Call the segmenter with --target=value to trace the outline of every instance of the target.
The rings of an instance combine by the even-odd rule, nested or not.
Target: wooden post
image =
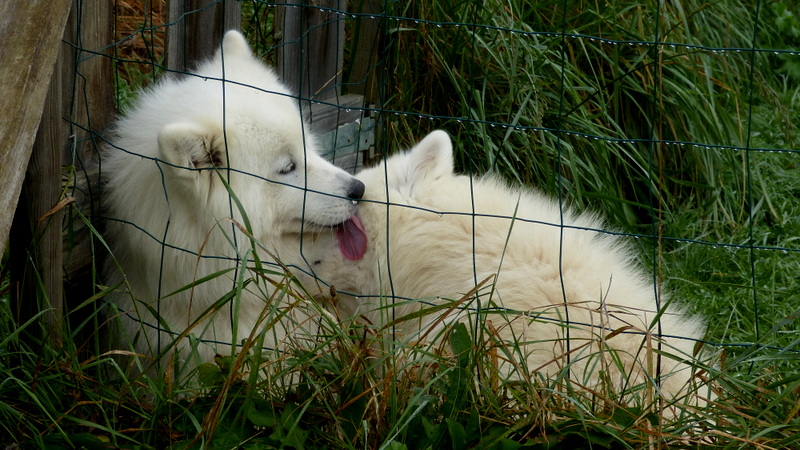
[[[228,30],[241,28],[241,3],[230,0],[219,2],[212,0],[168,0],[167,22],[173,25],[167,28],[167,49],[165,61],[168,70],[182,72],[192,68],[199,61],[211,56],[219,45],[224,32]]]
[[[312,131],[319,135],[322,155],[335,164],[352,173],[358,171],[363,160],[361,152],[372,144],[374,122],[370,119],[362,124],[364,99],[363,95],[343,95],[341,90],[344,52],[346,0],[320,0],[311,5],[300,0],[291,0],[276,9],[275,27],[280,30],[277,63],[277,71],[282,80],[299,99],[302,112],[309,119]]]
[[[64,10],[66,24],[53,45],[55,68],[49,80],[49,87],[27,170],[23,191],[17,207],[12,230],[10,261],[16,319],[21,325],[43,309],[45,338],[58,347],[62,341],[61,329],[66,310],[63,300],[64,253],[62,231],[64,214],[70,210],[59,205],[65,185],[63,166],[66,162],[78,165],[96,151],[91,130],[105,128],[113,117],[114,104],[111,59],[96,54],[112,42],[113,21],[111,5],[106,2],[76,2],[73,8]],[[87,244],[84,249],[91,262],[91,253]],[[78,47],[89,49],[88,53],[79,52]]]
[[[349,68],[345,72],[349,93],[364,95],[365,104],[379,106],[380,101],[377,86],[379,59],[381,16],[384,6],[384,2],[379,0],[357,0],[356,4],[360,15],[354,22],[352,61]]]
[[[4,189],[0,190],[0,255],[4,250],[25,174],[49,85],[71,4],[71,0],[0,1],[0,42],[4,43],[0,58],[0,161],[0,178],[4,183]]]
[[[67,64],[64,57],[66,52],[62,51],[52,77],[41,121],[26,174],[24,197],[28,204],[17,209],[30,220],[33,231],[33,235],[25,278],[25,288],[16,299],[21,321],[26,320],[41,308],[45,313],[43,319],[50,342],[58,348],[62,342],[61,329],[63,316],[62,251],[62,230],[63,209],[52,211],[60,200],[62,185],[62,157],[69,144],[69,128],[64,120],[64,106],[62,89],[64,76],[64,65],[74,71],[74,66]]]
[[[2,190],[2,203],[0,211],[0,250],[4,247],[12,221],[11,211],[23,213],[12,223],[21,230],[21,235],[9,239],[14,247],[9,260],[16,318],[20,324],[27,322],[41,307],[36,300],[43,297],[49,300],[45,322],[55,344],[60,346],[61,302],[63,297],[61,287],[61,224],[56,217],[53,227],[47,225],[51,222],[36,220],[57,204],[60,192],[61,172],[60,164],[62,148],[54,144],[60,134],[59,129],[45,127],[38,133],[40,122],[47,122],[55,114],[61,122],[63,116],[59,99],[60,77],[53,75],[72,0],[51,1],[35,0],[26,2],[1,2],[0,7],[0,41],[7,43],[0,57],[0,113],[2,117],[0,128],[0,149],[4,164],[0,164],[0,176],[7,184],[7,188]],[[25,198],[31,198],[30,209],[27,202],[19,202],[27,166],[29,171]],[[36,245],[31,255],[27,249],[32,237]],[[32,257],[37,260],[37,264],[29,265]]]
[[[386,4],[381,0],[358,0],[353,2],[359,14],[353,26],[353,37],[350,66],[344,73],[344,81],[348,86],[349,93],[363,96],[362,106],[374,109],[369,113],[363,115],[373,119],[373,127],[368,131],[370,142],[365,154],[361,157],[361,162],[374,160],[375,148],[380,143],[382,127],[374,125],[378,123],[380,119],[378,112],[382,106],[382,100],[378,82],[382,73],[383,67],[381,62],[381,40],[383,24],[383,15]]]
[[[346,2],[342,0],[320,0],[314,3],[314,7],[309,6],[300,0],[288,0],[286,6],[278,7],[276,14],[276,26],[282,29],[278,58],[278,72],[285,84],[302,99],[336,99],[340,96],[341,74],[345,35],[343,14],[346,10]]]
[[[112,2],[101,1],[89,2],[75,2],[64,39],[77,44],[65,59],[68,63],[63,68],[63,80],[62,89],[65,107],[62,116],[71,118],[70,135],[74,144],[65,146],[64,165],[72,167],[73,178],[64,180],[70,188],[65,194],[75,198],[75,205],[90,220],[99,215],[100,182],[97,167],[103,142],[101,134],[111,126],[116,114],[114,77],[112,61],[113,49],[109,47],[114,41],[114,14]],[[93,238],[86,224],[73,217],[65,225],[69,237],[66,241],[63,274],[69,279],[91,272],[92,263],[102,264],[102,255],[94,254],[91,243]],[[94,246],[95,251],[101,251],[102,245]],[[94,280],[85,280],[88,285]]]

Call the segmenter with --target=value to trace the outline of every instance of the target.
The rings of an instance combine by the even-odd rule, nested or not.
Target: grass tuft
[[[619,388],[610,382],[590,388],[567,365],[553,377],[531,370],[521,383],[498,369],[500,361],[515,359],[520,343],[497,340],[500,314],[473,327],[458,323],[399,339],[391,329],[335,315],[278,266],[244,264],[234,287],[208,314],[235,303],[241,289],[260,290],[266,305],[259,330],[237,338],[238,349],[191,369],[178,360],[166,360],[164,377],[146,374],[154,361],[107,345],[115,314],[105,303],[110,288],[97,280],[64,324],[64,346],[54,347],[37,317],[19,325],[13,313],[6,254],[0,273],[0,446],[8,448],[322,448],[339,449],[494,448],[498,449],[621,448],[800,448],[800,293],[800,224],[797,119],[800,115],[799,24],[787,0],[730,2],[682,1],[583,2],[471,1],[391,2],[385,4],[381,94],[384,151],[407,147],[431,129],[444,128],[454,136],[458,170],[469,173],[494,172],[515,182],[539,187],[580,207],[600,210],[613,226],[637,235],[643,261],[679,304],[708,319],[708,337],[697,348],[716,357],[713,365],[698,364],[698,395],[708,398],[708,407],[673,404],[674,420],[659,416],[653,381]],[[132,92],[151,82],[158,70],[160,35],[145,31],[159,23],[148,13],[135,28],[134,55],[147,63],[117,61],[120,109],[130,103]],[[250,20],[243,28],[259,42],[258,53],[274,58],[273,6],[255,0],[242,4]],[[298,334],[280,351],[263,347],[274,323],[291,316],[293,310],[311,313],[317,323],[314,334]],[[255,258],[263,249],[250,240],[242,257]],[[191,330],[176,330],[176,337],[198,344]],[[472,297],[428,313],[469,306]],[[441,332],[449,339],[425,343]]]

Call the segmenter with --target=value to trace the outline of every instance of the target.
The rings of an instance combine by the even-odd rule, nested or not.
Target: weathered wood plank
[[[64,165],[86,168],[98,152],[94,130],[103,130],[113,118],[114,107],[113,80],[110,59],[102,55],[102,49],[107,48],[113,39],[112,5],[107,2],[91,2],[84,4],[75,1],[63,33],[63,43],[59,42],[57,61],[53,72],[25,178],[13,225],[10,261],[12,267],[11,278],[14,285],[14,310],[19,324],[24,323],[42,310],[45,331],[50,342],[57,346],[61,343],[61,324],[68,309],[64,304],[64,287],[63,280],[65,263],[62,230],[65,214],[72,210],[60,203],[64,189]],[[83,250],[90,253],[88,245]]]
[[[363,167],[364,159],[364,152],[368,151],[374,146],[375,130],[375,120],[367,116],[344,124],[329,132],[319,137],[322,149],[322,156],[331,161],[336,165],[352,174],[356,173]]]
[[[63,210],[59,208],[51,212],[59,201],[62,187],[62,157],[69,140],[69,130],[63,119],[65,101],[62,91],[65,77],[70,77],[70,73],[64,74],[65,66],[70,66],[74,72],[74,66],[64,59],[66,53],[62,51],[52,76],[41,119],[26,174],[24,193],[20,198],[18,213],[27,217],[32,226],[32,240],[25,240],[28,247],[26,254],[13,253],[14,264],[28,264],[28,269],[21,281],[26,282],[16,292],[15,307],[20,325],[35,315],[41,309],[45,311],[43,318],[48,339],[54,346],[58,347],[62,344],[61,325],[64,311],[63,302],[62,258],[63,252],[61,226],[63,219]],[[12,228],[17,239],[23,236],[16,235],[18,229]]]
[[[71,0],[0,1],[0,42],[4,43],[0,58],[0,161],[0,179],[4,180],[4,189],[0,190],[0,255],[4,251],[10,228],[41,117],[44,104],[71,4]]]
[[[73,8],[64,39],[81,45],[69,46],[64,50],[69,52],[68,61],[78,61],[64,68],[62,90],[66,107],[63,113],[64,117],[70,117],[73,124],[70,131],[74,145],[64,145],[64,161],[67,188],[66,195],[77,199],[72,207],[79,208],[86,217],[92,219],[99,214],[98,196],[100,191],[97,167],[103,142],[102,133],[109,128],[116,114],[114,76],[112,62],[113,50],[110,46],[114,41],[114,14],[112,2],[95,2],[82,2],[81,8]],[[90,272],[93,257],[92,250],[92,238],[86,225],[74,216],[65,225],[67,235],[64,248],[63,274],[68,279],[84,272]],[[98,244],[95,249],[103,249]],[[95,263],[103,264],[101,259]]]
[[[167,23],[174,24],[167,28],[167,44],[166,65],[169,70],[182,72],[192,68],[195,63],[213,55],[214,50],[218,47],[223,34],[229,29],[241,29],[241,4],[232,0],[221,2],[213,0],[168,0]]]
[[[335,99],[329,99],[337,103],[316,103],[311,105],[311,129],[319,136],[320,150],[321,155],[339,167],[354,175],[362,167],[363,159],[363,151],[367,150],[374,142],[374,120],[364,114],[362,107],[365,99],[360,95],[348,94]],[[362,147],[364,141],[369,143],[366,148]]]
[[[340,93],[341,77],[345,35],[343,14],[346,9],[346,0],[319,0],[313,3],[315,8],[300,0],[291,0],[286,2],[286,6],[277,6],[276,27],[282,28],[278,58],[278,72],[282,79],[294,93],[305,99],[336,99]]]
[[[311,130],[319,135],[323,134],[336,129],[339,125],[356,121],[362,117],[363,96],[350,94],[330,99],[324,102],[311,104],[311,111],[306,113],[311,123]]]
[[[363,95],[367,105],[378,104],[380,99],[377,87],[377,75],[379,71],[379,50],[381,43],[381,13],[386,4],[381,0],[360,0],[355,2],[359,17],[354,19],[352,48],[351,52],[353,60],[345,74],[350,93]]]
[[[276,6],[276,28],[280,29],[277,64],[277,70],[283,81],[299,99],[304,115],[309,119],[312,130],[321,137],[321,153],[336,165],[352,173],[361,168],[363,156],[357,145],[346,144],[345,140],[360,141],[362,134],[368,142],[372,142],[374,126],[363,127],[362,119],[367,119],[362,110],[364,103],[363,95],[342,95],[343,58],[345,38],[345,15],[347,4],[344,0],[319,0],[312,5],[298,0],[291,0],[284,5]]]

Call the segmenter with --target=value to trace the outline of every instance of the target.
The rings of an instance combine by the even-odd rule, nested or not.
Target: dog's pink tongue
[[[367,239],[363,225],[358,217],[354,215],[349,219],[341,224],[337,228],[337,236],[340,250],[345,257],[350,260],[358,260],[362,258],[366,250],[367,244]]]

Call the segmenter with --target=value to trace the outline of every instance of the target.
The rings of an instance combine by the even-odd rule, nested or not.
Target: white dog
[[[164,350],[178,349],[181,359],[192,359],[191,364],[212,359],[215,353],[230,354],[233,338],[237,343],[266,327],[266,345],[278,346],[298,328],[305,328],[308,317],[271,298],[275,290],[262,273],[254,274],[254,259],[272,261],[269,255],[296,254],[300,248],[281,248],[282,234],[302,232],[308,226],[335,228],[357,238],[359,230],[351,220],[365,185],[317,155],[315,140],[301,117],[298,105],[272,71],[255,58],[241,33],[229,31],[215,57],[200,65],[195,74],[163,79],[141,97],[135,107],[117,122],[113,145],[102,158],[102,169],[107,189],[105,203],[109,219],[105,232],[112,254],[106,267],[106,283],[120,286],[113,298],[123,324],[123,339],[138,352],[151,357],[174,355]],[[259,315],[274,317],[287,313],[279,322],[259,321]],[[189,343],[198,337],[197,348]],[[237,277],[249,282],[236,284]],[[233,287],[245,287],[238,293]]]
[[[339,295],[342,308],[379,326],[396,319],[394,326],[398,339],[411,341],[438,336],[427,329],[454,319],[443,319],[442,311],[403,321],[398,319],[428,307],[463,298],[477,287],[485,317],[497,331],[494,346],[499,356],[501,373],[513,379],[528,380],[532,372],[552,376],[569,362],[571,378],[595,390],[602,384],[618,390],[654,379],[660,364],[661,394],[672,399],[686,392],[694,371],[683,360],[692,358],[693,338],[701,337],[704,327],[700,321],[683,313],[661,294],[659,311],[653,282],[635,263],[633,255],[617,237],[599,231],[603,224],[592,214],[578,214],[533,191],[512,188],[492,177],[473,178],[453,174],[452,145],[446,133],[436,130],[408,152],[392,156],[382,164],[357,174],[367,187],[357,215],[368,237],[366,251],[346,234],[324,231],[305,236],[304,252],[308,265],[297,265],[347,295]],[[459,320],[475,319],[476,301],[469,303],[470,311],[453,317]],[[496,314],[498,307],[508,311],[504,316]],[[659,332],[665,336],[659,340],[651,335]],[[670,356],[656,356],[658,348]]]

